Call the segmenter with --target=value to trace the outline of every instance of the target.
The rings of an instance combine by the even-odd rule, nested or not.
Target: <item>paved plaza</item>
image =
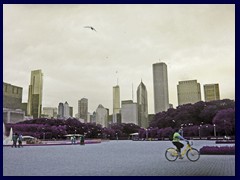
[[[191,162],[185,157],[174,162],[167,161],[164,154],[166,149],[172,146],[171,141],[122,141],[111,141],[94,144],[87,144],[83,146],[79,145],[67,145],[45,146],[27,146],[20,148],[3,147],[3,175],[6,176],[235,176],[235,155],[201,155],[200,159],[196,162]],[[193,147],[199,149],[204,145],[215,146],[221,146],[215,144],[215,141],[199,141],[195,140]]]

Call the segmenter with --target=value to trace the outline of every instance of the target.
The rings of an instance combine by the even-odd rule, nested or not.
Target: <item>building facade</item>
[[[88,115],[88,99],[84,98],[82,98],[82,99],[78,101],[78,110],[79,118],[84,119],[84,123],[87,123]]]
[[[37,118],[41,117],[42,107],[42,100],[43,82],[43,74],[41,70],[35,70],[31,72],[31,76],[29,88],[28,97],[28,107],[27,109],[28,115],[33,116],[33,118]]]
[[[57,108],[53,107],[43,107],[43,114],[45,115],[49,118],[57,118],[58,110]]]
[[[219,85],[220,84],[205,84],[204,87],[204,91],[205,101],[207,102],[209,101],[220,100]]]
[[[125,100],[127,101],[122,101],[121,108],[121,123],[132,123],[138,125],[138,104],[133,102],[132,100]]]
[[[148,121],[148,104],[147,91],[146,87],[142,81],[141,82],[139,86],[138,85],[137,93],[137,97],[138,113],[138,124],[140,127],[147,128],[149,126]]]
[[[20,87],[6,83],[3,82],[3,108],[14,109],[22,109],[22,93],[23,89],[24,88]]]
[[[113,123],[117,123],[117,117],[120,112],[120,88],[117,84],[117,86],[114,86],[113,89],[113,112],[112,121]]]
[[[64,119],[68,119],[70,117],[70,113],[69,104],[68,105],[67,101],[63,104],[64,108],[63,111],[63,115]]]
[[[178,104],[179,105],[181,105],[191,103],[193,104],[199,101],[201,101],[201,92],[200,83],[197,82],[197,80],[188,80],[186,81],[179,81],[179,84],[177,86]]]
[[[3,108],[3,122],[6,123],[16,123],[21,122],[25,120],[25,112],[20,109],[13,109]]]
[[[153,81],[154,99],[154,105],[155,113],[161,112],[163,111],[167,111],[167,110],[169,107],[169,98],[168,85],[168,81],[167,66],[165,63],[161,62],[162,63],[157,63],[153,64]]]
[[[99,124],[103,126],[101,127],[108,127],[108,118],[109,114],[108,113],[108,109],[104,108],[103,105],[100,104],[96,110],[96,124]]]
[[[60,102],[58,106],[58,118],[63,118],[64,116],[64,106],[62,102]]]
[[[69,106],[69,115],[70,117],[74,117],[73,114],[73,107],[71,106]]]

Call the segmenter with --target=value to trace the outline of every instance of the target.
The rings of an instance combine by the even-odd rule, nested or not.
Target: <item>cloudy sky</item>
[[[160,61],[166,63],[168,67],[169,93],[169,100],[176,108],[177,104],[177,85],[179,81],[196,79],[201,84],[202,100],[204,100],[203,84],[219,83],[221,99],[226,98],[235,99],[235,5],[167,5],[163,4],[141,5],[82,5],[15,5],[9,4],[3,6],[3,81],[23,88],[23,101],[27,102],[28,87],[32,70],[41,69],[44,75],[43,98],[43,107],[57,107],[59,102],[68,102],[74,109],[74,114],[77,114],[77,101],[84,97],[88,99],[89,107],[89,112],[94,112],[100,103],[112,112],[112,87],[116,85],[118,79],[121,100],[136,99],[136,91],[141,79],[146,86],[148,93],[149,113],[154,113],[152,64]],[[83,26],[93,26],[97,32],[87,28]]]

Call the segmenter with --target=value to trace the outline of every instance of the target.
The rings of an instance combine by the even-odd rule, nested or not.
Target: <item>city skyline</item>
[[[234,5],[166,5],[162,4],[156,5],[96,5],[21,5],[3,4],[3,81],[13,85],[23,87],[23,102],[27,102],[31,71],[41,69],[43,74],[43,107],[57,107],[59,103],[67,101],[74,109],[74,116],[77,112],[78,100],[82,98],[88,98],[89,112],[95,112],[100,103],[112,113],[113,103],[112,90],[113,86],[120,85],[120,101],[132,100],[132,83],[135,103],[137,88],[142,80],[148,90],[148,114],[154,113],[152,64],[162,61],[168,65],[168,79],[169,101],[175,108],[177,104],[177,85],[179,81],[196,80],[201,84],[201,96],[203,96],[203,84],[219,84],[220,94],[221,99],[229,98],[235,100],[235,16]],[[97,31],[93,31],[84,26],[93,26]]]

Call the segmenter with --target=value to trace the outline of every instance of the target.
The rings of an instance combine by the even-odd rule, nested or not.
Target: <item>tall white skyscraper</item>
[[[113,123],[117,123],[117,114],[120,113],[120,88],[117,84],[117,86],[114,86],[113,89]]]
[[[139,86],[138,87],[137,92],[137,96],[138,112],[138,125],[141,127],[147,128],[149,126],[148,121],[148,104],[147,91],[146,87],[142,81],[141,82]]]
[[[157,63],[153,64],[153,77],[154,99],[154,103],[155,113],[166,111],[169,107],[169,102],[168,83],[167,66],[165,63],[161,62],[162,63]]]
[[[28,96],[27,113],[29,115],[34,117],[32,118],[38,118],[41,116],[42,108],[42,100],[43,82],[43,74],[41,70],[33,70],[35,71],[31,71],[31,78],[29,88]]]
[[[197,83],[197,80],[190,80],[186,81],[179,81],[179,84],[177,85],[178,101],[178,105],[181,105],[191,103],[195,103],[199,101],[201,101],[201,92],[200,85],[201,84]]]
[[[84,123],[87,123],[88,115],[88,99],[84,98],[82,98],[82,99],[78,101],[78,110],[79,118],[84,119]]]

